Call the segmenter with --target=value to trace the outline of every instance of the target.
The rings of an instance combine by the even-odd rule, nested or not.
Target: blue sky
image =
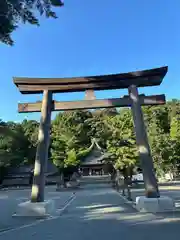
[[[58,20],[41,18],[40,22],[42,26],[38,27],[27,25],[20,25],[19,29],[12,34],[15,41],[15,46],[10,47],[0,43],[0,64],[1,68],[0,73],[1,80],[0,97],[0,118],[6,121],[10,120],[19,121],[25,118],[30,119],[39,119],[40,115],[32,113],[26,114],[18,114],[17,109],[18,102],[36,101],[41,99],[42,95],[21,95],[13,84],[12,79],[13,76],[33,77],[65,77],[126,72],[169,65],[169,71],[161,86],[157,87],[143,88],[139,91],[148,94],[158,94],[165,93],[168,99],[176,98],[180,99],[180,0],[175,0],[171,1],[167,0],[152,0],[148,1],[142,0],[65,0],[65,5],[62,9],[57,9]],[[115,91],[100,91],[95,95],[99,98],[118,97],[127,93],[127,91],[117,90]],[[70,94],[59,94],[53,97],[57,100],[72,100],[83,99],[83,93],[72,93]]]

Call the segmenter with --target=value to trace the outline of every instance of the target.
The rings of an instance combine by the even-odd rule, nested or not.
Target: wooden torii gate
[[[163,79],[167,72],[168,68],[166,67],[159,68],[122,74],[118,74],[86,77],[64,78],[26,78],[14,77],[14,82],[22,94],[36,94],[43,93],[43,98],[42,102],[30,103],[21,103],[17,106],[20,113],[29,112],[41,112],[41,116],[38,139],[38,143],[34,171],[34,179],[32,189],[31,202],[43,202],[44,200],[45,172],[48,159],[48,153],[50,133],[51,111],[83,109],[108,108],[117,107],[131,106],[136,136],[136,140],[138,148],[140,160],[144,178],[146,193],[147,198],[156,198],[160,197],[151,154],[144,122],[141,105],[156,105],[165,103],[165,96],[161,95],[147,96],[138,94],[138,87],[156,86],[161,84]],[[94,90],[126,89],[128,89],[129,95],[122,98],[110,99],[95,99],[94,94]],[[52,97],[53,93],[77,92],[81,92],[86,91],[86,98],[82,101],[72,101],[60,102],[54,101]]]

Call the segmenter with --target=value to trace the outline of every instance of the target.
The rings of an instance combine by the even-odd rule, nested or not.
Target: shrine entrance
[[[106,170],[104,160],[108,158],[109,156],[109,154],[104,151],[99,145],[96,139],[94,138],[92,141],[91,145],[89,148],[89,152],[82,160],[80,167],[81,172],[83,176],[92,176],[108,174],[108,173]]]
[[[67,78],[23,78],[15,77],[14,82],[22,94],[36,94],[43,93],[43,98],[42,102],[30,103],[21,103],[17,106],[20,113],[35,112],[41,112],[41,116],[38,139],[38,144],[35,162],[34,173],[34,177],[32,189],[31,202],[43,202],[44,200],[45,172],[48,159],[48,153],[50,134],[51,112],[54,111],[58,111],[84,109],[109,108],[116,107],[131,107],[134,122],[134,126],[139,155],[145,184],[146,197],[151,198],[160,198],[157,181],[155,175],[152,158],[144,122],[141,106],[144,105],[156,105],[165,103],[165,95],[159,95],[147,96],[138,94],[138,87],[147,87],[160,85],[167,72],[168,68],[166,67],[159,68],[122,74],[117,74],[85,77]],[[95,99],[94,92],[100,90],[124,89],[128,88],[129,95],[121,98],[109,99]],[[81,101],[74,101],[58,102],[53,100],[53,93],[77,92],[81,92],[85,91],[85,100]]]

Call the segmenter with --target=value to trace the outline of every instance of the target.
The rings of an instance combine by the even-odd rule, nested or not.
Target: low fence
[[[13,175],[10,176],[6,176],[3,181],[1,186],[0,187],[2,188],[6,187],[5,188],[13,186],[30,186],[32,183],[31,175],[29,174],[25,174],[27,175],[17,175],[13,176]],[[46,179],[46,185],[51,185],[56,184],[58,180],[58,176],[47,176]]]

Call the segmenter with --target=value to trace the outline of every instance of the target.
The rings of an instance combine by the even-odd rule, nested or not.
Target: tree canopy
[[[63,2],[60,0],[1,0],[0,3],[0,41],[6,44],[13,45],[13,41],[11,37],[12,32],[17,29],[17,28],[20,23],[21,22],[39,26],[39,21],[37,16],[37,12],[41,15],[43,15],[48,18],[57,18],[57,14],[53,11],[53,7],[59,7],[63,6]]]
[[[137,151],[132,117],[130,108],[124,108],[117,111],[115,109],[92,111],[70,111],[58,113],[52,122],[51,131],[51,136],[49,158],[61,172],[71,169],[71,172],[78,167],[83,159],[91,150],[92,139],[95,138],[98,143],[105,152],[109,153],[106,162],[113,165],[115,169],[123,170],[129,168],[140,167]],[[180,167],[180,101],[174,100],[162,106],[143,107],[144,116],[157,177],[161,177],[168,172],[179,175]],[[17,166],[34,163],[37,144],[38,129],[39,123],[36,121],[29,121],[25,120],[20,123],[8,122],[3,122],[1,119],[0,124],[0,175],[3,169],[7,169],[11,166]]]

